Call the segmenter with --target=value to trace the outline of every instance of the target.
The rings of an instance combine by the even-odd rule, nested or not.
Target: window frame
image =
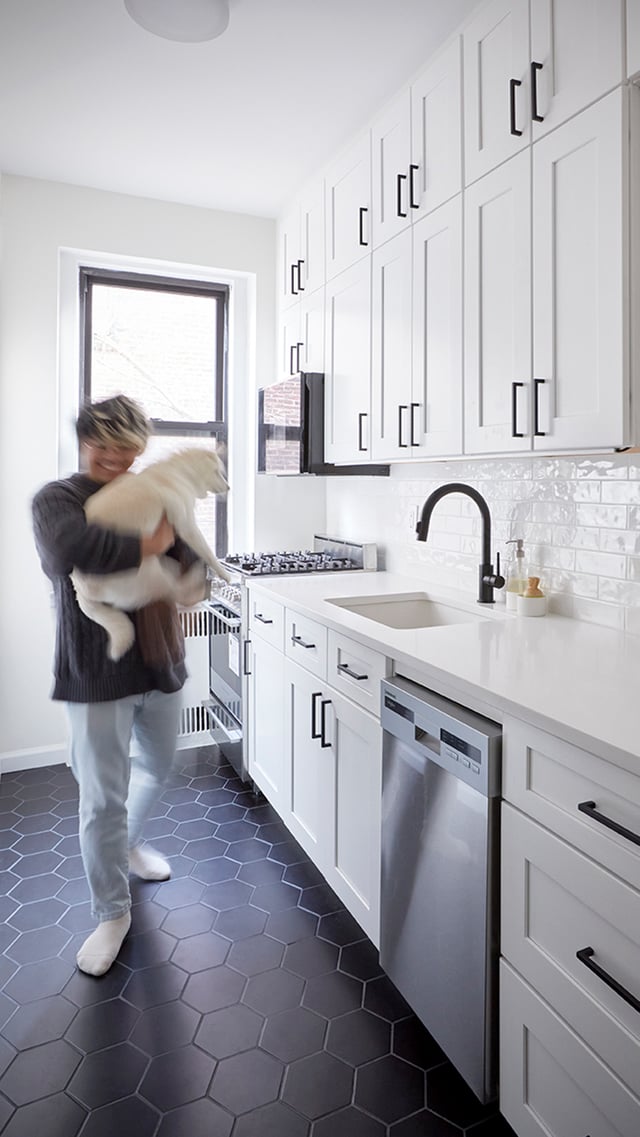
[[[229,430],[228,417],[228,353],[229,331],[229,286],[221,283],[106,268],[82,264],[78,268],[79,294],[79,406],[91,400],[92,332],[92,288],[97,284],[115,287],[212,297],[217,299],[222,316],[218,321],[215,345],[215,363],[214,420],[177,421],[150,418],[155,436],[211,437],[227,451]],[[217,495],[215,501],[215,554],[223,558],[228,552],[227,495]]]

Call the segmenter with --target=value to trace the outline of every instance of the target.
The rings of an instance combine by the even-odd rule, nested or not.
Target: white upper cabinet
[[[409,205],[414,223],[429,212],[454,196],[462,189],[462,163],[461,60],[462,40],[458,35],[444,51],[437,56],[411,86],[411,162],[409,170]]]
[[[399,233],[410,224],[411,150],[410,90],[406,87],[372,125],[372,235],[374,248]]]
[[[625,170],[623,164],[623,139],[628,123],[626,89],[619,88],[533,146],[533,311],[534,445],[536,449],[617,446],[625,444],[628,380],[625,344],[629,326],[626,311],[624,218],[627,211]]]
[[[372,259],[372,455],[375,459],[386,460],[412,457],[413,430],[411,336],[412,294],[412,231],[408,229],[374,251]]]
[[[531,19],[530,101],[533,139],[539,138],[618,85],[623,80],[623,5],[621,0],[531,0]]]
[[[371,325],[371,262],[369,256],[326,284],[325,343],[325,461],[339,463],[366,462],[371,459],[370,379],[371,375],[370,331]]]
[[[371,140],[368,132],[360,138],[329,167],[325,176],[326,274],[328,281],[367,255],[371,245]]]
[[[530,449],[531,347],[530,152],[526,150],[473,184],[465,191],[465,256],[464,273],[465,313],[464,358],[465,390],[465,453],[509,452]]]
[[[320,179],[306,188],[279,227],[278,277],[279,285],[279,302],[281,307],[295,303],[305,294],[322,287],[325,279],[324,190],[324,180]]]
[[[529,0],[489,0],[466,25],[463,32],[464,58],[465,183],[471,183],[525,147],[530,140],[529,37]]]
[[[299,338],[296,349],[296,370],[306,372],[324,372],[325,332],[325,292],[323,287],[303,296],[299,304]]]
[[[463,332],[462,309],[462,194],[458,195],[419,221],[412,229],[413,262],[412,396],[409,439],[414,457],[452,456],[462,453],[462,346]]]

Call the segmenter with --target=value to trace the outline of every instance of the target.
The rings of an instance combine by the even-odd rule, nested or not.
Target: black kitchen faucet
[[[418,540],[426,541],[433,508],[444,496],[454,493],[462,493],[472,498],[478,506],[482,517],[482,561],[479,567],[479,603],[494,603],[494,589],[503,587],[506,581],[500,574],[500,558],[498,552],[495,574],[491,560],[491,519],[487,503],[480,493],[472,487],[462,483],[450,483],[441,486],[431,493],[424,503],[416,531]]]

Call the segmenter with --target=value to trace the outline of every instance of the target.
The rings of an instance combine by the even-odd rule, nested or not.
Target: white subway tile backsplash
[[[448,482],[462,482],[479,490],[488,502],[492,520],[492,558],[499,549],[504,566],[513,549],[504,542],[522,537],[531,571],[540,574],[552,611],[574,618],[621,628],[632,634],[640,634],[640,463],[636,454],[606,456],[483,458],[446,462],[393,465],[389,479],[330,479],[327,483],[327,530],[357,540],[373,540],[379,544],[381,562],[392,571],[425,578],[425,583],[448,585],[475,594],[481,547],[481,519],[474,501],[462,495],[446,496],[434,508],[427,543],[418,543],[410,520],[433,490]]]

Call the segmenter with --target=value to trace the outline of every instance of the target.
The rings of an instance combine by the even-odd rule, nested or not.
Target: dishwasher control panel
[[[434,762],[486,796],[498,796],[501,789],[501,726],[409,680],[395,678],[383,681],[381,722],[383,730],[406,743],[416,758],[423,757]]]

